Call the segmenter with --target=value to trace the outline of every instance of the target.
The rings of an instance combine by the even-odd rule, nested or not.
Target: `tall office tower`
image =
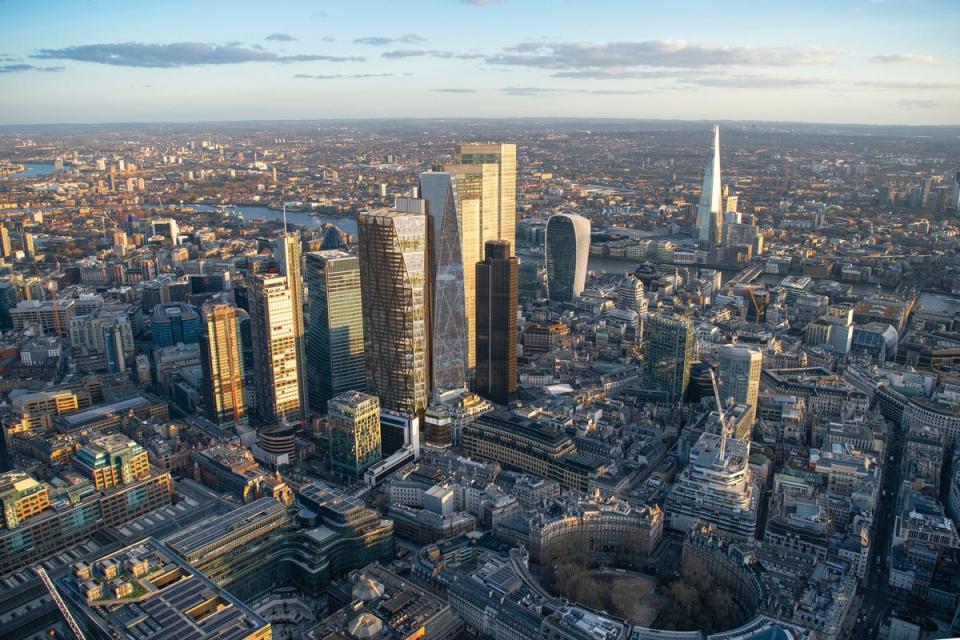
[[[763,357],[759,350],[729,345],[721,348],[719,352],[719,365],[718,388],[721,402],[726,403],[730,397],[736,403],[748,405],[749,416],[744,422],[744,429],[753,426],[757,410],[762,361]],[[744,435],[749,439],[750,433],[746,433],[738,435]]]
[[[955,174],[952,186],[949,204],[948,203],[948,208],[960,211],[960,170],[957,170]]]
[[[290,293],[293,321],[293,327],[298,357],[298,378],[300,386],[301,406],[305,413],[308,408],[305,332],[303,310],[303,282],[301,272],[301,245],[299,232],[284,232],[283,236],[275,242],[275,257],[280,273],[286,277]],[[318,411],[324,411],[321,406]]]
[[[12,246],[9,232],[5,226],[0,226],[0,253],[4,257],[12,257]]]
[[[234,426],[245,422],[244,385],[244,370],[238,320],[238,309],[230,304],[207,302],[201,308],[202,324],[200,340],[200,352],[203,375],[203,388],[206,416],[212,422],[220,426]]]
[[[420,193],[425,202],[430,229],[428,251],[431,327],[430,336],[432,387],[435,392],[465,387],[476,360],[474,340],[476,329],[475,309],[476,299],[476,281],[475,264],[480,261],[479,244],[479,199],[458,199],[458,182],[455,174],[447,172],[428,172],[420,175]]]
[[[248,290],[248,299],[254,357],[257,413],[263,422],[277,422],[287,419],[294,421],[301,420],[304,416],[299,377],[297,338],[295,334],[293,303],[286,276],[259,274],[250,279]]]
[[[722,223],[721,200],[721,176],[719,150],[719,127],[715,125],[713,130],[714,136],[712,154],[711,159],[705,170],[702,191],[698,206],[696,223],[697,229],[697,238],[699,242],[713,246],[719,244],[721,240]]]
[[[919,204],[918,208],[925,207],[929,207],[930,196],[934,181],[934,177],[926,177],[921,180],[919,200]]]
[[[330,459],[332,469],[343,473],[353,478],[358,478],[381,457],[381,439],[380,404],[377,397],[357,391],[348,391],[329,399],[327,413],[331,423],[330,436]]]
[[[341,393],[352,390],[364,390],[366,386],[363,322],[359,262],[357,256],[340,249],[306,253],[306,280],[308,285],[310,322],[307,332],[307,368],[309,405],[314,412],[325,411],[329,399]]]
[[[575,214],[563,213],[553,215],[548,219],[545,236],[545,261],[547,276],[547,293],[550,300],[561,302],[569,302],[584,290],[590,249],[591,220]]]
[[[181,302],[158,303],[153,309],[150,322],[153,348],[171,346],[180,343],[188,344],[197,343],[199,339],[200,329],[200,316],[191,305]]]
[[[645,356],[646,362],[645,381],[647,388],[660,392],[665,401],[671,403],[683,401],[690,378],[690,369],[693,358],[695,337],[693,321],[687,317],[668,314],[659,314],[649,318],[649,330]]]
[[[488,227],[486,216],[488,210],[484,207],[484,235],[482,243],[492,239],[507,240],[513,246],[515,242],[516,204],[516,171],[517,165],[516,144],[482,143],[460,143],[456,150],[456,163],[462,165],[496,165],[497,201],[495,222],[491,219],[489,227],[494,235],[489,237],[485,231]]]
[[[517,392],[517,317],[519,260],[511,255],[511,244],[503,240],[487,241],[485,260],[476,265],[477,292],[476,309],[477,325],[476,348],[477,355],[476,392],[495,403],[507,404]]]
[[[427,279],[427,221],[425,200],[398,197],[395,211],[384,210],[361,213],[358,217],[359,253],[364,333],[364,349],[369,392],[377,396],[385,409],[408,415],[421,415],[427,406],[430,378],[428,350],[429,328]]]

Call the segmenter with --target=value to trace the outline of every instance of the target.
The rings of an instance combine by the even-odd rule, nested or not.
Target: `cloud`
[[[478,59],[486,57],[482,54],[474,53],[461,53],[443,50],[394,50],[382,53],[381,56],[386,59],[402,59],[416,57],[428,57],[444,59]]]
[[[19,63],[21,64],[12,64],[0,65],[0,74],[11,73],[17,73],[30,71],[51,72],[61,72],[65,70],[65,68],[61,66],[54,66],[42,67],[29,64]]]
[[[476,93],[478,90],[467,88],[435,88],[430,91],[443,93],[464,94],[469,94]]]
[[[902,99],[897,102],[898,105],[912,109],[924,109],[935,108],[943,106],[943,103],[935,100],[919,99]]]
[[[329,80],[334,79],[353,79],[368,78],[391,77],[395,75],[392,73],[367,73],[363,74],[342,74],[322,75],[300,74],[295,74],[293,78],[302,79]]]
[[[170,68],[207,65],[237,64],[251,62],[269,62],[286,63],[312,61],[345,62],[362,62],[365,58],[353,56],[337,56],[313,54],[283,55],[263,50],[254,46],[248,47],[189,42],[163,44],[127,43],[79,45],[57,49],[41,49],[39,53],[30,57],[37,59],[62,59],[118,66],[150,68]]]
[[[922,54],[915,54],[907,53],[905,54],[893,54],[875,55],[868,58],[869,62],[877,64],[919,64],[932,65],[938,63],[937,59],[933,56]]]
[[[375,46],[386,46],[396,44],[420,44],[426,42],[426,38],[414,33],[409,33],[396,38],[388,37],[363,37],[354,39],[353,42],[357,44]]]
[[[601,90],[579,89],[552,88],[520,86],[518,87],[506,87],[501,89],[501,93],[511,96],[529,96],[540,97],[575,94],[602,95],[638,95],[648,93],[648,91],[636,90]]]
[[[651,40],[638,42],[619,42],[603,44],[546,42],[527,42],[505,49],[503,53],[486,57],[489,64],[521,66],[562,70],[580,70],[615,68],[622,72],[636,67],[679,68],[692,68],[726,66],[797,66],[830,64],[836,61],[840,52],[831,48],[810,46],[804,47],[757,47],[745,45],[730,45],[694,43],[683,40]]]
[[[285,33],[272,33],[264,38],[264,39],[268,41],[289,42],[298,40],[297,38],[289,34]]]

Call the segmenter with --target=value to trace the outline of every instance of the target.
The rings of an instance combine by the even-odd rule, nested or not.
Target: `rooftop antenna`
[[[281,195],[282,201],[283,228],[284,237],[288,234],[287,226],[287,218],[285,206],[285,200],[283,195]]]

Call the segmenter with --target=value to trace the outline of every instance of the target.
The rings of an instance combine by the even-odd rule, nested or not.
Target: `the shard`
[[[701,244],[719,245],[721,240],[722,225],[721,196],[721,176],[719,152],[719,127],[715,124],[713,130],[714,137],[713,141],[712,156],[706,167],[703,182],[703,186],[698,206],[696,223],[697,231],[697,239]]]

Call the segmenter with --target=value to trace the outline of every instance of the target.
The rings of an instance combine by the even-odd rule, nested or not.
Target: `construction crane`
[[[725,461],[727,433],[727,417],[724,411],[715,374],[712,369],[709,369],[712,387],[717,406],[720,422],[721,432],[720,460],[722,464]]]
[[[43,584],[51,596],[60,612],[65,619],[76,640],[86,640],[85,636],[54,585],[42,565],[37,565],[34,570],[40,578]]]

